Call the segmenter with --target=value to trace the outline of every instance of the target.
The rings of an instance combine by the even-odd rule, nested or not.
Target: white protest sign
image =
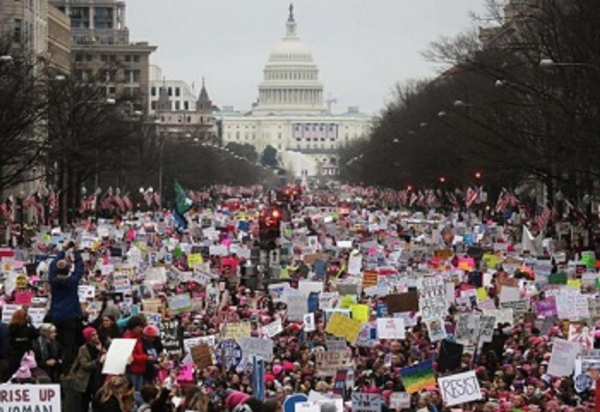
[[[252,360],[252,356],[255,356],[264,360],[270,362],[273,356],[273,341],[270,339],[265,339],[250,337],[242,337],[241,340],[242,353],[248,360]]]
[[[309,313],[304,315],[304,330],[307,332],[312,332],[316,330],[316,326],[315,322],[314,313]]]
[[[570,342],[566,340],[554,338],[552,352],[548,368],[548,374],[557,377],[570,376],[573,372],[576,358],[580,351],[580,346],[575,342]]]
[[[300,280],[298,284],[298,291],[302,294],[306,296],[310,295],[310,293],[319,293],[323,291],[324,286],[323,282],[310,281],[304,280]]]
[[[4,384],[0,389],[0,411],[6,412],[13,411],[28,411],[61,412],[61,394],[60,385],[48,384],[25,385],[19,384],[15,385],[9,384]]]
[[[443,318],[447,315],[446,296],[446,287],[444,279],[440,277],[422,277],[419,293],[419,308],[422,318],[425,320],[437,318]]]
[[[456,405],[482,399],[481,391],[478,380],[474,371],[471,371],[445,377],[438,378],[438,385],[440,388],[442,397],[446,406],[450,407]]]
[[[390,396],[390,408],[394,410],[399,410],[403,409],[410,408],[411,404],[410,394],[403,392],[393,392]]]
[[[287,315],[289,320],[294,321],[303,320],[304,314],[308,313],[308,303],[307,296],[303,295],[287,295]]]
[[[330,292],[324,293],[324,292],[319,294],[319,309],[322,310],[329,309],[333,309],[336,305],[337,307],[337,302],[339,299],[339,293],[335,292]]]
[[[9,324],[15,312],[21,308],[21,306],[20,305],[12,304],[5,304],[2,308],[2,323]]]
[[[79,302],[81,303],[85,302],[89,299],[93,300],[95,296],[95,286],[93,285],[79,285],[78,288],[78,292]]]
[[[113,339],[107,353],[102,372],[102,374],[120,375],[125,373],[129,358],[133,352],[137,339]]]
[[[505,285],[503,285],[501,290],[500,293],[499,299],[500,303],[507,302],[517,301],[520,300],[519,288]]]
[[[27,312],[29,316],[31,319],[32,325],[37,328],[39,328],[43,323],[43,321],[46,315],[46,308],[29,308]]]
[[[269,324],[263,326],[262,330],[264,334],[270,338],[271,338],[282,332],[283,332],[283,327],[281,319],[277,319],[277,320]]]
[[[405,339],[405,330],[404,323],[403,319],[399,318],[377,318],[377,335],[379,339]]]
[[[357,254],[358,255],[351,255],[349,259],[347,273],[350,275],[357,275],[361,274],[362,260],[362,256]]]
[[[374,394],[358,392],[352,392],[352,412],[380,412],[382,404],[382,397],[378,394]]]
[[[130,279],[125,275],[115,275],[113,279],[113,283],[114,291],[118,293],[127,293],[131,292],[132,288]]]

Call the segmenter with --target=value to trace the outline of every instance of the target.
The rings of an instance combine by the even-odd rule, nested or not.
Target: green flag
[[[178,181],[175,181],[174,188],[175,192],[176,206],[178,213],[182,215],[186,213],[191,207],[193,202],[188,196]]]

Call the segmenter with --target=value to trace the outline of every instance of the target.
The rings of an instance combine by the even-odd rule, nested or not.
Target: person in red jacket
[[[138,316],[134,316],[127,322],[127,329],[123,336],[124,339],[136,339],[136,343],[132,355],[132,360],[129,366],[129,377],[134,387],[136,401],[141,399],[140,391],[144,383],[144,376],[146,372],[146,364],[155,360],[154,358],[145,352],[142,337],[142,332],[147,323],[144,317]]]

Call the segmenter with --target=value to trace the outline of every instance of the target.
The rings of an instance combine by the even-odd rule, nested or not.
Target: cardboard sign
[[[237,323],[228,323],[224,325],[224,333],[223,335],[224,339],[232,339],[239,342],[242,337],[247,337],[251,335],[251,324],[248,322],[239,322]]]
[[[283,331],[283,327],[281,319],[277,319],[277,320],[271,323],[264,326],[263,326],[262,330],[264,334],[270,338],[272,338]]]
[[[303,320],[304,314],[308,313],[308,301],[307,296],[303,295],[287,295],[287,314],[289,320],[294,321]]]
[[[4,384],[0,390],[1,395],[0,404],[0,410],[5,411],[40,411],[61,412],[61,390],[60,385],[48,384],[24,385],[18,384],[14,385],[10,384]]]
[[[393,410],[397,410],[406,409],[410,408],[411,404],[410,394],[403,392],[393,392],[390,396],[390,408]]]
[[[193,360],[195,364],[198,368],[203,369],[213,364],[213,362],[211,350],[208,344],[200,344],[191,348],[190,353]]]
[[[169,309],[172,314],[177,314],[182,313],[187,311],[191,311],[192,307],[191,298],[189,293],[185,293],[178,295],[172,295],[168,297],[168,303]]]
[[[447,407],[482,399],[482,396],[478,380],[474,371],[469,371],[462,373],[445,377],[438,378],[438,384],[440,388],[442,397]]]
[[[380,412],[382,404],[382,397],[378,394],[374,394],[358,392],[352,392],[352,412]]]
[[[391,314],[402,312],[410,312],[412,311],[417,312],[419,309],[419,300],[418,293],[415,291],[408,292],[399,294],[391,294],[386,297],[386,302],[388,309],[388,313]]]

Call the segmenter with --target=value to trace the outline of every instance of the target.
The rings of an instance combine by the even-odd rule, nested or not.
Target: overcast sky
[[[422,59],[420,52],[441,35],[452,35],[472,26],[469,11],[482,12],[484,0],[294,0],[299,36],[312,47],[313,53],[320,70],[320,77],[325,86],[325,97],[330,93],[339,101],[333,111],[344,111],[349,105],[359,105],[362,111],[372,114],[377,113],[390,98],[392,88],[396,82],[435,74],[438,68]],[[285,0],[127,0],[127,23],[133,41],[146,40],[159,48],[151,57],[152,63],[160,66],[168,79],[183,80],[200,85],[202,76],[206,77],[208,91],[214,103],[220,106],[233,105],[237,109],[248,109],[257,97],[257,87],[271,49],[284,34],[289,2]]]

